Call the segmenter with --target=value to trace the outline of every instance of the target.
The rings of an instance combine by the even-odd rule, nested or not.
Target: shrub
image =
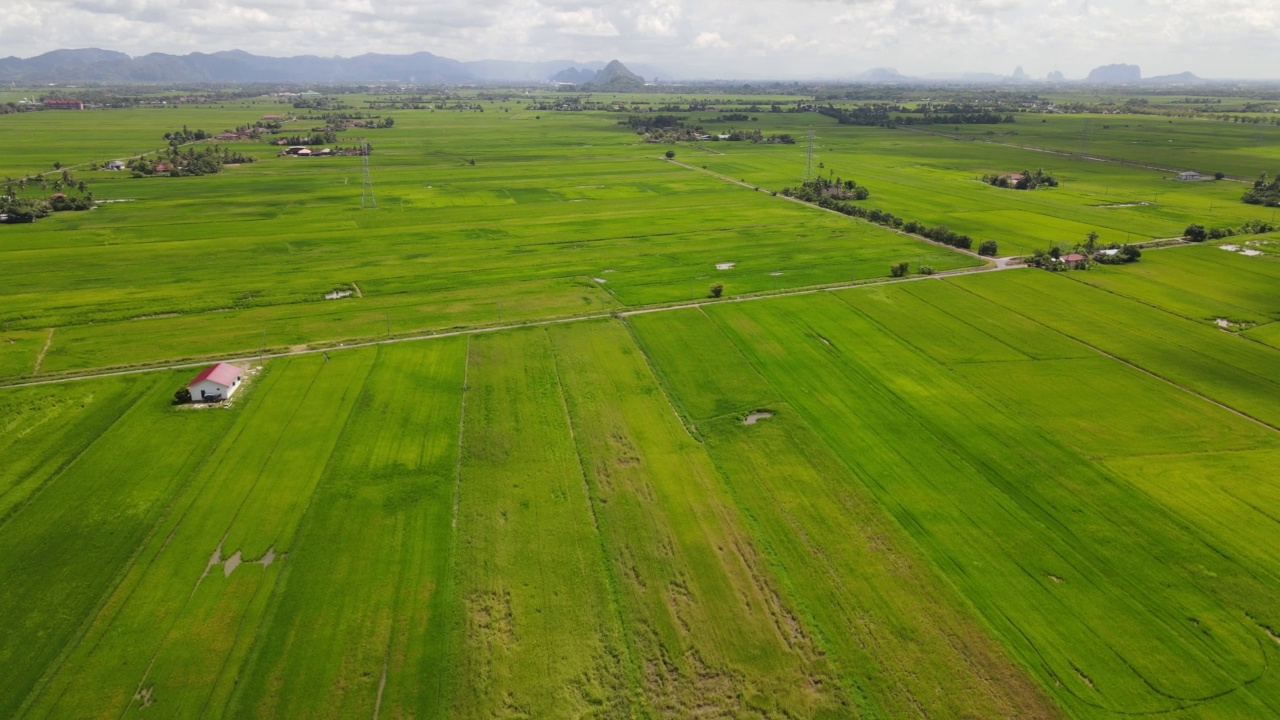
[[[1184,231],[1184,235],[1187,240],[1194,242],[1202,242],[1207,239],[1208,234],[1204,226],[1197,224],[1190,224]]]
[[[718,283],[713,283],[710,287],[710,296],[714,298],[720,298],[723,293],[724,287],[723,283],[716,282]]]
[[[667,150],[665,153],[665,157],[670,160],[675,158],[676,154],[674,150]]]
[[[981,243],[978,249],[978,255],[987,256],[993,257],[997,255],[998,251],[998,246],[996,240],[986,240]]]
[[[192,397],[189,389],[184,387],[174,393],[174,404],[186,404],[192,402]]]
[[[890,265],[890,271],[891,277],[898,278],[905,277],[909,271],[909,263],[904,261]]]
[[[935,273],[935,269],[931,266],[925,265],[920,265],[919,270],[919,274],[926,275],[931,275]]]

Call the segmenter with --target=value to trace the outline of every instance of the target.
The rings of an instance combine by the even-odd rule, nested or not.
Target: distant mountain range
[[[603,62],[576,63],[572,61],[523,62],[491,60],[462,62],[423,51],[407,55],[367,54],[350,58],[310,56],[272,57],[255,55],[239,50],[181,55],[157,53],[134,57],[118,52],[98,49],[55,50],[29,59],[11,57],[0,59],[0,82],[10,83],[127,82],[229,82],[234,83],[281,82],[351,83],[384,82],[428,84],[494,82],[545,82],[572,68],[589,75],[584,79],[578,74],[572,82],[591,82],[599,71],[609,67]]]
[[[1052,71],[1043,79],[1036,79],[1028,76],[1019,65],[1009,76],[992,73],[968,72],[935,73],[919,77],[905,75],[892,68],[875,68],[850,78],[856,82],[890,84],[932,84],[937,83],[994,84],[1060,83],[1068,81],[1060,71]],[[1083,82],[1090,84],[1182,85],[1209,82],[1189,72],[1144,78],[1138,65],[1114,64],[1099,67],[1092,70]]]
[[[277,57],[261,56],[238,50],[180,55],[156,53],[135,57],[119,52],[99,49],[56,50],[28,59],[13,57],[0,59],[0,83],[31,84],[62,83],[364,83],[451,84],[520,82],[524,83],[559,82],[583,87],[624,91],[644,85],[644,79],[619,63],[559,61],[530,62],[490,60],[463,62],[424,52],[402,55],[372,53],[349,58],[310,56]],[[842,81],[891,84],[1022,84],[1067,81],[1057,70],[1043,80],[1031,78],[1019,67],[1011,74],[951,72],[916,77],[905,75],[892,68],[878,67]],[[1137,65],[1116,64],[1095,68],[1084,82],[1098,84],[1180,85],[1207,82],[1188,72],[1143,79]],[[659,67],[635,67],[641,74],[671,78]]]

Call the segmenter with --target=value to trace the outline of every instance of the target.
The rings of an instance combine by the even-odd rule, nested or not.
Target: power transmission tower
[[[814,178],[814,160],[815,132],[811,127],[808,132],[806,162],[803,179],[803,182],[811,182]]]
[[[366,140],[361,139],[361,151],[363,171],[362,196],[361,207],[377,207],[370,171],[369,160],[370,149]]]

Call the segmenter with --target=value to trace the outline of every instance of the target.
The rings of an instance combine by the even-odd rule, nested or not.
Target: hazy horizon
[[[222,0],[15,0],[0,31],[3,54],[29,58],[55,49],[100,48],[137,56],[155,52],[178,54],[240,50],[267,56],[315,55],[351,57],[371,52],[397,54],[425,51],[457,60],[602,61],[611,59],[665,69],[672,77],[781,80],[850,77],[871,68],[890,67],[911,76],[961,72],[1011,74],[1020,65],[1032,80],[1060,70],[1069,79],[1083,79],[1093,67],[1115,63],[1139,64],[1145,77],[1190,71],[1209,79],[1276,79],[1280,51],[1280,9],[1261,8],[1241,0],[969,0],[795,0],[790,2],[650,0],[607,3],[596,0],[474,0],[470,2],[391,3],[380,0],[258,0],[249,7]]]

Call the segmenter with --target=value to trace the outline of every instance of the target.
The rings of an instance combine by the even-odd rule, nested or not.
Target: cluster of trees
[[[3,193],[0,197],[0,215],[5,215],[5,223],[29,223],[48,216],[54,212],[88,210],[94,206],[93,196],[86,182],[75,178],[70,171],[64,170],[50,182],[48,176],[41,174],[18,179],[6,178]],[[42,191],[52,190],[52,194],[46,197],[23,197],[19,194],[36,186]]]
[[[860,186],[853,179],[845,180],[839,177],[831,178],[819,176],[813,180],[804,182],[799,188],[785,188],[781,191],[784,195],[817,204],[822,197],[837,201],[852,200],[858,201],[864,200],[870,196],[869,190],[864,186]]]
[[[710,140],[743,141],[755,143],[778,144],[795,144],[795,138],[789,134],[773,134],[766,137],[760,130],[746,130],[730,129],[727,133],[717,132],[708,134],[701,125],[690,125],[686,123],[687,117],[669,114],[657,114],[650,116],[631,115],[617,123],[629,127],[637,133],[645,136],[649,143]]]
[[[1059,245],[1053,244],[1047,249],[1036,249],[1025,261],[1028,266],[1036,267],[1054,272],[1089,269],[1095,264],[1125,264],[1137,261],[1141,256],[1141,249],[1134,245],[1114,243],[1106,245],[1100,245],[1098,233],[1090,231],[1085,242],[1076,244],[1065,257]]]
[[[955,232],[943,225],[931,227],[915,221],[909,221],[899,227],[906,232],[922,236],[943,244],[967,251],[972,248],[973,241],[970,236]]]
[[[1227,227],[1215,227],[1207,228],[1200,224],[1189,225],[1184,231],[1184,237],[1191,242],[1202,242],[1206,240],[1213,240],[1240,235],[1250,235],[1268,233],[1280,228],[1268,222],[1259,220],[1250,220],[1235,228]]]
[[[215,174],[219,173],[224,165],[254,162],[257,158],[220,146],[207,146],[202,148],[190,147],[185,149],[173,147],[154,155],[131,159],[126,165],[134,177],[161,175],[174,177]]]
[[[1270,207],[1280,207],[1280,174],[1273,180],[1268,182],[1265,171],[1254,183],[1252,188],[1244,193],[1242,197],[1243,202],[1250,204],[1263,205]]]
[[[214,136],[202,129],[190,130],[185,124],[180,131],[167,132],[162,137],[171,144],[183,144],[196,141],[201,141]]]
[[[345,110],[352,107],[337,97],[321,96],[319,97],[313,97],[299,98],[292,103],[292,106],[297,109],[330,110]]]
[[[311,135],[295,135],[283,138],[274,138],[270,141],[272,144],[300,146],[309,146],[333,144],[337,142],[338,138],[337,133],[329,128],[324,128],[313,132]]]
[[[1056,187],[1060,184],[1054,177],[1040,169],[1033,172],[1026,170],[1016,176],[991,174],[982,176],[982,181],[996,187],[1024,190],[1033,190],[1041,186]]]
[[[871,103],[850,108],[843,108],[830,105],[815,108],[818,113],[836,119],[839,124],[877,127],[894,127],[900,125],[920,125],[943,124],[950,125],[1015,123],[1015,117],[1012,113],[1001,114],[995,111],[973,106],[946,106],[952,112],[938,112],[928,106],[916,108],[884,103]]]
[[[799,188],[784,188],[781,193],[852,217],[856,217],[883,226],[922,236],[937,242],[961,249],[969,250],[974,242],[970,236],[955,232],[942,225],[932,227],[916,221],[906,221],[890,212],[876,208],[870,209],[834,197],[820,190],[822,182],[834,184],[838,182],[841,192],[849,192],[847,185],[853,181],[814,181],[806,183]],[[855,193],[866,188],[855,184],[851,190]]]

